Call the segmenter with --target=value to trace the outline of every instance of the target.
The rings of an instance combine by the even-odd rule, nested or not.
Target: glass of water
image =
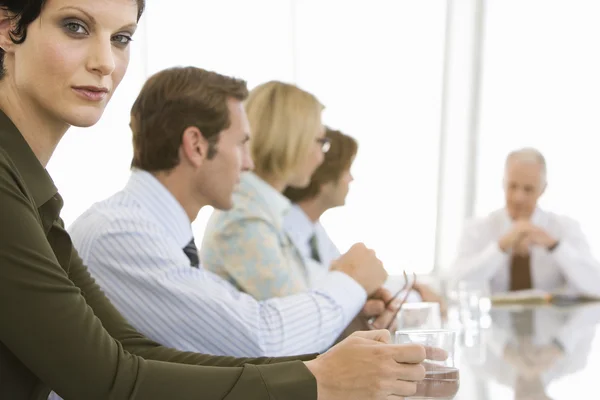
[[[429,350],[427,359],[422,363],[426,370],[426,374],[425,379],[417,384],[417,392],[412,396],[405,399],[426,399],[447,400],[454,399],[458,391],[460,382],[459,374],[459,370],[455,362],[455,353],[456,335],[454,331],[438,329],[430,330],[400,330],[395,333],[395,343],[399,344],[412,343],[419,344],[431,349],[441,349],[445,351],[447,356],[444,360],[440,360],[439,351],[430,351],[437,356],[431,356]]]
[[[462,281],[457,284],[456,288],[460,312],[460,319],[464,326],[469,327],[481,326],[486,328],[490,322],[489,314],[491,307],[489,283],[485,282]]]
[[[442,321],[439,303],[433,302],[418,302],[414,303],[404,303],[398,314],[397,321],[397,326],[399,330],[418,329],[440,329],[442,326]]]

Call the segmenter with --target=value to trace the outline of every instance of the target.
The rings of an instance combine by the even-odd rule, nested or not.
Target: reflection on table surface
[[[585,398],[600,398],[596,388],[600,366],[600,303],[589,303],[584,305],[565,307],[550,306],[528,307],[493,308],[491,312],[492,326],[463,329],[459,336],[457,351],[458,364],[461,371],[461,387],[455,400],[565,400],[578,399],[581,393],[586,393]]]

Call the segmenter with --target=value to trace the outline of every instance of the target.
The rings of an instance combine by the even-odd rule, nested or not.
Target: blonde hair
[[[277,81],[271,81],[258,86],[251,91],[245,105],[251,129],[251,153],[255,166],[255,170],[258,175],[274,177],[285,179],[295,172],[307,157],[314,142],[315,137],[322,128],[321,113],[324,107],[315,96],[293,85]]]

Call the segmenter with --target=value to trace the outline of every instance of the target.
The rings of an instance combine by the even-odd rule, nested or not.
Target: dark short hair
[[[337,182],[345,171],[349,170],[358,150],[358,144],[355,139],[336,130],[326,127],[326,137],[330,139],[331,146],[329,150],[324,156],[324,161],[316,170],[312,176],[310,184],[304,188],[287,187],[283,194],[294,203],[314,198],[319,194],[322,185],[331,182]]]
[[[16,20],[16,27],[10,32],[11,40],[16,44],[20,44],[25,41],[27,34],[27,29],[30,24],[39,17],[39,16],[47,0],[0,0],[0,9],[7,11],[14,15],[14,20]],[[4,50],[0,49],[0,80],[5,76],[4,59]],[[145,6],[145,0],[136,0],[138,7],[138,21],[143,13]]]
[[[210,145],[207,158],[214,156],[220,132],[227,129],[231,124],[227,99],[233,98],[243,102],[248,96],[248,89],[245,81],[195,67],[172,67],[159,72],[148,79],[134,103],[131,112],[131,126],[133,137],[133,154],[132,167],[152,172],[170,170],[179,164],[179,150],[181,146],[183,133],[189,126],[197,127]]]

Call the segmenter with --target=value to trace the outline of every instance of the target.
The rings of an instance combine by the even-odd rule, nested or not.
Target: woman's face
[[[125,74],[130,56],[129,43],[137,25],[137,2],[133,0],[47,0],[39,17],[28,26],[26,39],[21,45],[7,44],[6,29],[2,29],[3,45],[6,49],[5,60],[6,75],[4,84],[13,85],[26,106],[34,109],[54,120],[81,127],[91,126],[99,120],[108,102]]]
[[[318,132],[312,133],[313,139],[304,162],[300,164],[298,168],[287,183],[289,187],[302,188],[306,187],[310,184],[311,178],[316,169],[321,165],[324,160],[323,141],[325,137],[325,127],[321,126]]]

